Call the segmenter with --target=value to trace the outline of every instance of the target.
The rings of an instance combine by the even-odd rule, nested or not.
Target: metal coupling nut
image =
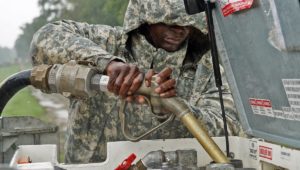
[[[44,92],[49,92],[48,79],[47,81],[48,76],[47,76],[50,69],[51,69],[52,65],[40,65],[33,68],[31,74],[30,79],[32,86],[41,90]]]

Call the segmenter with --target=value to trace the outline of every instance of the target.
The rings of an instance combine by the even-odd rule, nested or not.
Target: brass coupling
[[[52,67],[52,65],[43,65],[45,64],[34,67],[33,68],[31,72],[30,81],[31,81],[31,85],[38,89],[42,90],[44,92],[49,93],[50,91],[48,83],[48,77],[49,71]]]
[[[87,66],[77,64],[74,60],[62,65],[61,64],[47,65],[40,65],[33,68],[30,79],[33,86],[47,93],[59,93],[65,96],[69,96],[70,95],[81,98],[91,97],[96,94],[98,89],[92,89],[96,86],[91,83],[95,75],[99,75],[96,70]],[[101,82],[95,82],[98,84]]]

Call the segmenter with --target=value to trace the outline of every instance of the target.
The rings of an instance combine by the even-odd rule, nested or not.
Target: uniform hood
[[[138,28],[143,24],[147,23],[149,24],[164,23],[170,25],[188,26],[192,26],[199,30],[203,33],[207,33],[207,30],[205,17],[205,13],[201,13],[192,15],[188,15],[185,10],[184,4],[183,0],[130,0],[125,14],[124,23],[124,31],[127,33]]]

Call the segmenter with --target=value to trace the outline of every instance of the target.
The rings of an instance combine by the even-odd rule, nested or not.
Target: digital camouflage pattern
[[[196,14],[191,16],[186,13],[183,1],[175,0],[155,0],[151,1],[145,0],[147,1],[141,0],[130,0],[128,6],[124,20],[124,28],[125,32],[131,31],[137,28],[142,24],[146,23],[151,24],[160,23],[164,23],[170,25],[188,26],[192,26],[206,33],[207,31],[205,17],[205,13]]]
[[[153,69],[159,71],[168,66],[173,68],[173,75],[177,80],[177,94],[189,103],[195,114],[206,126],[210,135],[219,136],[224,134],[218,92],[215,86],[210,52],[206,50],[199,52],[197,62],[184,62],[185,58],[189,57],[188,52],[188,42],[180,50],[171,53],[154,47],[146,41],[145,37],[135,30],[143,23],[156,23],[163,22],[167,24],[190,25],[205,32],[205,28],[203,14],[199,14],[192,16],[185,15],[183,0],[131,0],[128,7],[124,22],[124,28],[101,25],[92,25],[65,20],[49,24],[41,28],[34,36],[31,47],[31,54],[34,65],[44,64],[65,63],[71,59],[80,60],[87,60],[95,63],[100,72],[103,72],[108,62],[117,58],[125,62],[129,62],[137,64],[139,68],[145,70],[150,69],[151,63],[153,63]],[[122,133],[118,113],[118,109],[120,102],[116,96],[102,92],[94,97],[86,99],[79,99],[70,97],[70,104],[68,126],[68,136],[65,148],[66,149],[65,158],[65,163],[84,163],[105,161],[106,157],[106,142],[111,141],[115,141],[126,140]],[[134,105],[129,104],[127,108],[127,117],[128,127],[131,133],[136,136],[159,123],[152,115],[148,106],[144,105]],[[232,135],[238,135],[242,133],[238,120],[232,97],[225,79],[224,80],[223,93],[228,122],[229,132]],[[172,123],[148,136],[147,139],[160,139],[192,137],[191,135],[179,120],[175,119]],[[129,48],[125,43],[130,41]]]

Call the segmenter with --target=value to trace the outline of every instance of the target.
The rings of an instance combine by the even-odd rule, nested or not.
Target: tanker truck
[[[184,0],[188,14],[205,11],[207,15],[211,48],[218,66],[218,60],[223,65],[241,121],[245,136],[210,137],[203,126],[196,121],[190,109],[178,97],[163,99],[153,94],[153,88],[140,87],[137,93],[148,97],[150,105],[154,108],[161,107],[172,112],[160,125],[137,137],[129,134],[126,128],[126,115],[124,111],[127,102],[121,102],[119,112],[123,133],[129,141],[108,142],[107,147],[107,157],[106,162],[86,164],[62,164],[57,161],[57,148],[56,137],[56,128],[52,126],[45,137],[41,135],[31,143],[17,140],[21,136],[28,133],[23,132],[11,137],[12,132],[7,126],[13,129],[14,125],[2,116],[0,120],[1,128],[0,144],[2,163],[9,163],[8,169],[68,169],[72,170],[87,169],[195,169],[219,170],[223,169],[294,170],[300,169],[300,131],[300,73],[300,52],[300,0],[294,0],[285,1],[279,0],[221,0],[214,2],[207,0]],[[6,91],[6,97],[1,96],[1,101],[0,105],[2,109],[10,98],[21,88],[30,85],[49,93],[68,93],[81,97],[87,97],[98,91],[105,91],[108,80],[107,76],[99,74],[86,64],[71,61],[65,64],[41,65],[12,76],[2,83],[0,91]],[[141,140],[149,133],[162,127],[175,117],[179,118],[195,138],[154,140]],[[16,151],[5,158],[4,150],[9,150],[13,145]],[[29,135],[41,134],[41,130],[37,129]],[[24,158],[31,158],[20,164],[19,159]],[[156,86],[154,80],[152,86]]]

